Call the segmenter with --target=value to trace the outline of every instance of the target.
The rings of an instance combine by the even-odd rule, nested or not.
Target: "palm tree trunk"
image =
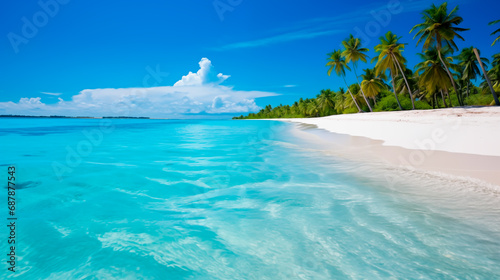
[[[369,108],[370,112],[374,112],[373,111],[368,100],[367,99],[363,91],[360,83],[359,82],[358,76],[356,72],[356,67],[354,63],[352,63],[358,85],[360,86],[360,90],[362,93],[363,97]]]
[[[458,93],[455,82],[447,66],[443,60],[439,48],[438,50],[438,55],[440,59],[441,62],[445,68],[446,71],[452,83],[452,85],[456,94],[457,94],[457,97],[459,100],[460,103],[460,98],[458,96],[459,93]],[[450,99],[450,106],[452,106],[451,101]]]
[[[412,105],[412,109],[415,109],[415,107],[412,92],[408,82],[405,75],[399,62],[395,57],[392,53],[393,59],[396,63],[398,67],[401,72],[408,89]]]
[[[486,72],[483,64],[481,60],[478,52],[476,48],[473,49],[481,68],[485,78],[489,86],[491,92],[494,98],[495,104],[498,106],[500,106],[500,102],[496,93]]]
[[[356,106],[358,110],[358,112],[364,112],[360,107],[356,101],[354,97],[349,88],[348,84],[347,84],[344,75],[343,78],[346,85],[348,91],[353,100],[353,101]]]
[[[398,105],[400,109],[400,110],[404,110],[403,109],[397,96],[396,91],[394,78],[394,74],[392,70],[389,72],[391,72],[392,84],[395,97]]]
[[[433,94],[432,98],[431,96],[431,101],[433,109],[435,109],[437,101],[436,96],[436,94]]]
[[[448,108],[448,106],[447,106],[445,98],[442,90],[440,90],[443,103],[445,108]]]

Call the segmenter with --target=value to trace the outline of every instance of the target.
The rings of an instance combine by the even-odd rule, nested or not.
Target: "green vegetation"
[[[481,105],[500,105],[496,92],[500,90],[500,53],[493,56],[491,69],[487,71],[489,60],[480,56],[480,52],[473,47],[463,48],[457,55],[453,55],[458,49],[454,39],[465,40],[460,33],[469,30],[458,26],[464,21],[458,14],[458,6],[448,12],[447,2],[439,6],[434,5],[422,12],[422,23],[415,25],[409,32],[416,32],[413,39],[418,37],[417,45],[422,44],[422,53],[417,54],[421,60],[412,70],[407,67],[407,61],[403,54],[405,45],[398,36],[390,31],[380,38],[380,43],[374,47],[376,55],[370,62],[377,62],[374,68],[363,69],[363,73],[359,76],[357,69],[359,62],[367,63],[369,49],[363,47],[360,39],[351,35],[342,42],[343,50],[335,50],[327,55],[328,76],[333,72],[344,80],[345,87],[335,91],[324,89],[315,98],[301,99],[291,105],[280,105],[274,108],[269,105],[257,113],[251,113],[247,116],[234,117],[233,119],[292,118],[316,117],[339,114],[420,109],[433,109],[454,106]],[[346,71],[353,71],[356,83],[348,85],[345,79]],[[485,79],[478,87],[474,82],[479,79]],[[500,33],[499,28],[490,35]],[[489,25],[500,23],[498,19]],[[492,47],[500,37],[500,36],[493,41]]]
[[[500,22],[500,20],[496,20],[489,23],[489,25],[491,25],[496,24]],[[492,46],[495,45],[496,42],[500,39],[500,35],[498,36],[497,37],[492,44]],[[498,29],[494,31],[491,35],[494,35],[500,32],[500,29]]]

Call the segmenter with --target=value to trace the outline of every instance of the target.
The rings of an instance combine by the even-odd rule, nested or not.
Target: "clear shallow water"
[[[4,263],[0,278],[39,279],[389,279],[499,279],[500,273],[500,199],[497,193],[471,182],[457,181],[352,162],[328,156],[311,144],[294,138],[289,133],[292,125],[279,122],[261,121],[93,120],[52,119],[0,119],[1,155],[0,164],[4,170],[12,162],[17,168],[18,192],[18,272],[11,274]],[[387,174],[395,175],[392,184],[386,178]],[[6,208],[0,214],[5,222]],[[2,228],[2,237],[8,234]]]

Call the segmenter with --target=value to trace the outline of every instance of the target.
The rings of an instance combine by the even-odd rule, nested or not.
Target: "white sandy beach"
[[[367,157],[371,161],[380,161],[397,166],[405,165],[419,170],[439,172],[452,175],[477,179],[500,186],[500,177],[498,173],[500,169],[500,107],[486,107],[454,108],[447,109],[383,112],[339,115],[317,118],[283,119],[279,120],[315,126],[321,129],[334,133],[353,136],[349,141],[342,140],[344,145],[333,147],[337,151],[347,152],[351,155]],[[335,140],[329,139],[324,135],[315,135],[314,137],[334,144]]]
[[[465,108],[454,108],[434,110],[423,110],[365,113],[360,114],[338,115],[316,118],[283,119],[287,121],[315,125],[319,128],[332,132],[357,136],[367,137],[372,139],[384,141],[383,145],[390,146],[397,146],[410,149],[433,150],[481,155],[500,156],[500,107],[489,107]]]

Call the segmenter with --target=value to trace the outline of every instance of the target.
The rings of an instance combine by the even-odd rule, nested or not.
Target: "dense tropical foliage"
[[[422,22],[411,29],[410,33],[415,32],[414,39],[418,39],[416,45],[422,44],[422,52],[416,55],[421,59],[412,70],[408,68],[407,61],[403,53],[406,44],[400,41],[403,39],[390,31],[380,38],[380,43],[374,47],[375,55],[370,62],[376,63],[374,67],[364,69],[360,74],[358,70],[359,62],[367,63],[369,49],[364,47],[361,40],[351,35],[341,43],[344,49],[335,50],[327,55],[328,76],[333,73],[342,78],[345,86],[336,90],[324,89],[314,98],[301,99],[291,105],[268,106],[256,113],[251,113],[247,116],[234,117],[238,119],[317,117],[330,115],[362,112],[444,108],[452,106],[483,105],[499,105],[497,94],[500,89],[500,53],[493,56],[489,70],[490,60],[480,56],[480,51],[471,46],[460,50],[455,42],[456,38],[465,40],[461,33],[469,29],[460,26],[464,19],[458,15],[458,6],[449,11],[446,2],[438,6],[434,5],[422,12]],[[346,82],[347,71],[357,81],[350,85]],[[496,35],[500,29],[496,29],[491,35]],[[500,22],[497,20],[490,23],[492,25]],[[500,37],[494,39],[493,46]]]

